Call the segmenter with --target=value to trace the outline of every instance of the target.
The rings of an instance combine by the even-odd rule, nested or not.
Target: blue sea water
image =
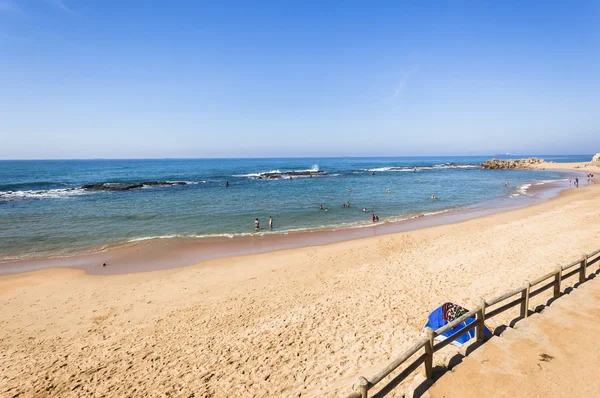
[[[563,179],[565,173],[533,170],[483,170],[478,165],[489,157],[314,158],[266,159],[197,159],[0,161],[0,260],[71,254],[129,241],[156,237],[253,235],[255,217],[261,221],[261,233],[287,233],[295,231],[356,226],[371,223],[371,214],[375,213],[381,221],[396,220],[421,214],[431,214],[499,198],[526,194],[525,187],[535,181]],[[180,181],[186,185],[150,186],[122,191],[96,191],[81,189],[83,184],[138,183],[148,181]],[[262,172],[284,171],[319,170],[323,172],[310,178],[302,176],[270,179]],[[562,162],[588,161],[591,155],[575,156],[543,156],[547,160]],[[269,215],[274,217],[274,231],[266,229]],[[341,208],[345,202],[350,202],[351,208]],[[431,201],[432,193],[441,200]],[[321,204],[329,211],[318,210]]]

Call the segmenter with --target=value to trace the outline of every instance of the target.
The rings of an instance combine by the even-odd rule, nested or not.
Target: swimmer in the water
[[[259,224],[259,220],[260,219],[256,218],[254,223],[255,225],[255,231],[257,231],[257,233],[260,229]]]
[[[386,192],[386,194],[391,194],[392,191],[389,189],[387,189]]]
[[[431,199],[434,200],[438,199],[434,194],[433,196],[432,194]]]
[[[347,189],[347,192],[352,192],[352,190],[351,189]]]
[[[323,205],[320,205],[320,210],[323,210]]]

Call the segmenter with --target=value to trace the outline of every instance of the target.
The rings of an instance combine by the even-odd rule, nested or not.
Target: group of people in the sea
[[[260,223],[258,218],[256,218],[254,223],[255,227],[255,231],[258,232],[260,231]],[[269,230],[273,230],[273,220],[272,216],[269,216],[269,222],[268,220]]]
[[[351,206],[349,201],[345,202],[347,203],[343,203],[341,207],[344,208],[350,208]],[[377,222],[379,221],[379,217],[372,213],[372,220],[373,222]],[[328,208],[324,208],[323,205],[320,205],[319,209],[322,210],[328,211]],[[366,208],[364,208],[363,207],[362,212],[366,213],[370,211]],[[351,192],[350,188],[349,190],[348,188],[348,192]]]
[[[372,222],[378,222],[380,218],[371,211],[365,207],[361,211],[365,213],[372,212]],[[258,218],[256,218],[254,224],[256,233],[260,231],[260,223]],[[269,216],[269,230],[273,230],[273,220],[272,216]],[[347,203],[342,203],[341,208],[350,208],[351,206],[349,201],[345,202]],[[319,210],[328,212],[329,208],[319,204]],[[431,196],[431,200],[438,200],[440,199],[433,194]],[[386,194],[391,194],[392,191],[390,189],[386,189]],[[352,192],[351,188],[346,190],[349,192]],[[508,186],[508,181],[505,185]]]

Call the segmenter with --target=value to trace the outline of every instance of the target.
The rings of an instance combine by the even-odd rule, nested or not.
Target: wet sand
[[[66,257],[21,260],[0,262],[0,275],[4,275],[50,268],[75,268],[85,270],[87,274],[104,275],[143,272],[182,267],[213,259],[227,257],[262,253],[295,248],[323,245],[357,239],[413,230],[458,222],[499,212],[517,209],[547,200],[558,195],[561,190],[570,188],[565,181],[532,185],[524,196],[496,198],[484,203],[452,209],[439,214],[427,215],[417,215],[401,221],[383,222],[358,227],[316,231],[242,237],[153,239],[145,241],[133,242],[98,252]],[[580,178],[582,186],[587,184],[585,178]],[[574,173],[582,177],[586,174]]]
[[[0,396],[182,396],[219,397],[280,396],[343,396],[358,375],[375,373],[416,341],[429,312],[447,300],[469,307],[475,304],[478,297],[493,297],[581,256],[600,247],[600,188],[597,184],[561,192],[558,197],[527,207],[449,224],[328,244],[208,260],[193,266],[147,272],[116,275],[89,275],[78,269],[48,269],[0,277]],[[508,322],[514,315],[506,312],[493,321]]]

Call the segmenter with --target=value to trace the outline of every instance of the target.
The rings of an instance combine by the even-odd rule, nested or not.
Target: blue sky
[[[0,159],[31,158],[244,157],[301,156],[486,155],[500,152],[554,154],[600,152],[600,1],[523,2],[501,1],[328,2],[306,1],[241,2],[173,1],[0,0]]]

